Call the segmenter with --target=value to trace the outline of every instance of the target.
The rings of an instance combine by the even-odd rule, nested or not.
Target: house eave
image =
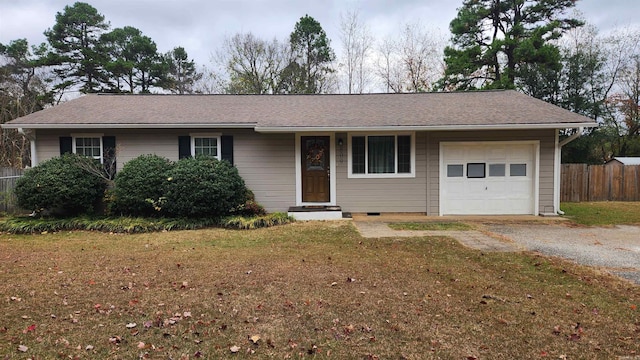
[[[73,124],[69,123],[59,124],[14,124],[8,123],[0,125],[0,127],[7,129],[80,129],[102,129],[106,128],[115,129],[197,129],[255,129],[256,123],[174,123],[158,124],[140,123],[118,124]]]
[[[327,126],[323,127],[311,126],[260,126],[254,123],[171,123],[153,124],[149,123],[103,124],[92,123],[88,124],[79,124],[67,123],[57,124],[37,123],[33,124],[15,123],[5,123],[0,126],[5,129],[93,129],[102,129],[106,128],[115,129],[252,129],[260,133],[285,133],[308,132],[358,132],[366,131],[373,132],[396,131],[465,131],[488,130],[520,130],[543,129],[561,129],[581,127],[597,127],[597,123],[565,123],[531,124],[461,125],[436,125],[402,126],[393,125],[383,126]]]
[[[363,131],[374,132],[397,131],[465,131],[488,130],[522,130],[545,129],[563,129],[581,127],[598,127],[597,123],[553,123],[551,124],[508,124],[486,125],[447,125],[425,126],[369,126],[347,127],[334,127],[330,126],[324,127],[305,127],[285,126],[281,127],[259,126],[254,127],[256,132],[265,133],[281,133],[304,132],[359,132]]]

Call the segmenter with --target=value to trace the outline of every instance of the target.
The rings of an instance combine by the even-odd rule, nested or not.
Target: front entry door
[[[330,201],[330,156],[329,152],[330,146],[330,136],[301,136],[301,144],[302,196],[302,202],[311,202],[326,203]]]

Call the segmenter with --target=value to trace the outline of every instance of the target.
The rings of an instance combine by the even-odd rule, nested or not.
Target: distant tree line
[[[490,0],[462,0],[457,15],[450,23],[450,34],[446,35],[417,24],[403,24],[397,33],[383,39],[376,39],[357,11],[350,11],[340,17],[340,36],[341,54],[338,58],[321,24],[308,14],[300,18],[287,39],[262,39],[251,33],[238,33],[227,37],[208,65],[197,66],[180,45],[165,53],[159,52],[153,40],[133,26],[111,29],[109,22],[91,5],[79,1],[57,13],[55,24],[45,32],[47,43],[31,46],[24,38],[0,45],[0,121],[4,122],[56,104],[68,98],[70,93],[172,93],[287,94],[455,91],[491,89],[514,89],[594,119],[600,124],[599,128],[584,130],[583,136],[568,145],[563,152],[563,162],[601,163],[614,156],[640,156],[640,29],[620,29],[605,36],[574,12],[575,0],[542,0],[501,2]],[[20,167],[28,162],[28,141],[15,131],[3,130],[0,139],[0,165]],[[569,137],[574,129],[560,135]]]

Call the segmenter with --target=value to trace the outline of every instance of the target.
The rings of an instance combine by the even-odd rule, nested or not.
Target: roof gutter
[[[596,127],[597,123],[557,123],[553,124],[516,124],[484,125],[450,125],[428,126],[404,126],[400,125],[390,126],[379,126],[339,127],[328,126],[324,127],[316,127],[302,126],[298,127],[292,126],[285,126],[281,127],[273,126],[256,126],[254,131],[262,133],[280,133],[303,132],[348,132],[365,131],[369,132],[380,131],[462,131],[485,130],[521,130],[544,129],[556,129],[577,128],[582,129],[585,127]]]
[[[158,124],[137,123],[125,124],[111,124],[107,123],[99,124],[48,124],[44,123],[36,124],[15,124],[8,123],[4,124],[1,124],[0,127],[6,129],[39,129],[103,129],[107,128],[112,129],[194,129],[254,129],[257,125],[254,123],[226,123],[222,124],[202,123],[190,123],[186,124],[182,123]]]

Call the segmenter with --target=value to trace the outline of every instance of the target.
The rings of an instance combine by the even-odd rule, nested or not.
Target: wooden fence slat
[[[599,201],[640,201],[640,165],[629,165],[625,166],[617,165],[596,165],[576,164],[563,164],[561,167],[561,180],[560,189],[561,201],[566,202]]]

